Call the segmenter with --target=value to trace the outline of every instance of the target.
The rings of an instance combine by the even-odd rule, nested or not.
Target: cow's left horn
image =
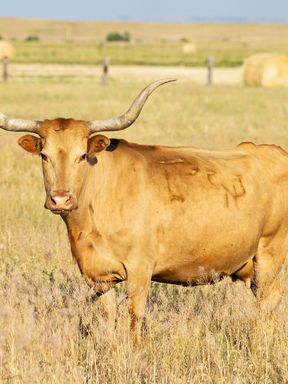
[[[1,128],[8,131],[25,132],[29,132],[38,133],[39,129],[39,121],[32,120],[28,120],[16,119],[6,117],[3,113],[0,112],[0,128]]]
[[[103,120],[94,120],[88,121],[90,135],[91,134],[102,131],[115,131],[122,130],[129,127],[138,117],[147,99],[152,92],[157,88],[163,84],[177,80],[173,78],[169,79],[165,79],[156,81],[150,84],[140,92],[140,93],[133,102],[128,110],[124,114],[111,119]]]

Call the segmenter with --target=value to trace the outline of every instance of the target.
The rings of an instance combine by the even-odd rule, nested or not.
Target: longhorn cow
[[[38,134],[22,136],[18,142],[27,151],[41,156],[46,194],[45,208],[61,216],[67,227],[72,253],[89,285],[93,287],[106,309],[111,322],[115,316],[115,300],[113,286],[127,279],[132,338],[135,345],[140,341],[140,327],[151,280],[161,282],[191,286],[211,283],[226,275],[243,281],[254,292],[265,312],[273,311],[280,298],[280,286],[279,273],[288,249],[288,176],[288,153],[275,145],[255,145],[251,143],[243,143],[231,150],[209,150],[190,147],[169,147],[133,144],[123,140],[111,139],[98,133],[104,131],[117,131],[129,127],[137,118],[148,96],[159,86],[173,80],[169,79],[152,83],[139,94],[126,113],[113,119],[86,121],[61,118],[41,121],[12,119],[0,114],[0,127],[9,131],[24,131]]]

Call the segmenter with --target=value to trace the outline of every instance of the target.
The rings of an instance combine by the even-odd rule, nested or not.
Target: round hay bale
[[[196,44],[190,43],[186,43],[182,45],[182,52],[185,54],[195,54],[197,52],[197,48]]]
[[[276,55],[264,53],[262,54],[256,54],[251,56],[245,60],[243,68],[243,83],[248,86],[288,86],[288,56],[284,55]]]
[[[249,57],[245,60],[243,67],[243,82],[245,85],[252,86],[261,85],[260,82],[261,78],[260,73],[261,75],[261,67],[266,58],[270,56],[269,55],[264,53],[262,54],[256,54]]]
[[[11,43],[10,43],[6,41],[0,41],[0,60],[1,60],[6,57],[6,58],[10,59],[13,58],[14,54],[14,48]]]
[[[288,56],[284,55],[276,55],[267,59],[263,68],[262,77],[262,86],[288,86]]]

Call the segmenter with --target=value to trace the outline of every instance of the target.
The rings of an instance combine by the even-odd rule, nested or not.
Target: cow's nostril
[[[72,199],[72,197],[70,196],[68,196],[65,202],[66,204],[71,203]]]
[[[50,200],[54,206],[55,205],[58,204],[56,202],[50,194]]]

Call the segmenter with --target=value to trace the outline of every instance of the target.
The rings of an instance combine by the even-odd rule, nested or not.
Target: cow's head
[[[111,141],[105,136],[96,133],[104,131],[115,131],[122,130],[130,126],[138,117],[149,95],[159,86],[176,79],[166,79],[154,82],[145,88],[136,98],[126,113],[118,117],[106,120],[79,121],[71,119],[64,119],[60,118],[53,120],[46,120],[42,121],[11,119],[0,113],[0,128],[10,131],[27,132],[37,133],[38,137],[30,134],[24,136],[19,139],[18,143],[27,151],[41,156],[46,194],[45,207],[55,213],[59,213],[64,214],[78,208],[78,197],[88,168],[96,164],[99,153],[107,148]]]

